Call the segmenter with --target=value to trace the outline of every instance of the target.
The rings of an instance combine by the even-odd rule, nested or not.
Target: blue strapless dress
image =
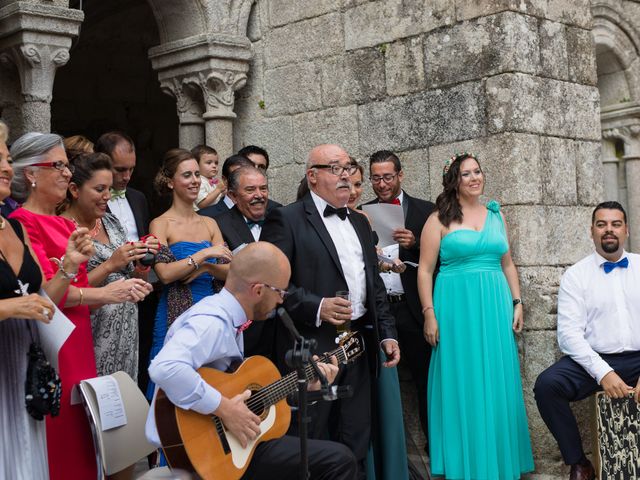
[[[150,357],[151,362],[163,346],[166,334],[168,329],[167,324],[167,299],[168,289],[164,287],[159,301],[154,322],[153,340]],[[202,274],[191,282],[189,286],[194,304],[206,297],[214,294],[212,283],[213,277],[208,274]],[[203,249],[211,246],[210,241],[195,242],[182,241],[169,245],[169,248],[175,256],[177,260],[182,260],[194,254]],[[155,388],[155,384],[150,380],[147,390],[147,398],[151,401]],[[207,261],[211,263],[216,263],[216,259],[211,259]]]

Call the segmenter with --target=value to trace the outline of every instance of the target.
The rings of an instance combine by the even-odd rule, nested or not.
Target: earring
[[[36,182],[34,181],[32,181],[31,186],[33,188],[37,187],[36,186]]]

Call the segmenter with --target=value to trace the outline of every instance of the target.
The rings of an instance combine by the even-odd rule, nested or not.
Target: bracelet
[[[521,299],[522,298],[516,298],[514,299],[513,300],[513,307],[514,307],[519,304],[521,304],[523,307],[524,305]]]
[[[187,264],[194,267],[194,270],[198,270],[200,267],[197,261],[190,255],[186,258],[188,259]]]
[[[434,307],[432,306],[426,306],[428,307],[424,307],[421,312],[423,315],[426,311],[430,310],[434,310]]]
[[[80,288],[78,288],[80,296],[79,303],[78,305],[82,305],[83,303],[83,290]]]
[[[71,281],[75,280],[77,276],[77,272],[75,273],[66,272],[63,265],[65,258],[64,254],[58,261],[58,259],[54,259],[58,265],[59,271],[63,276],[66,279]]]

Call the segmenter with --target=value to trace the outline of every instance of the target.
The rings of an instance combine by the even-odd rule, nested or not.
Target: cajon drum
[[[640,478],[640,410],[632,395],[623,399],[610,399],[602,391],[595,394],[593,422],[594,462],[597,478],[601,480],[636,480]]]

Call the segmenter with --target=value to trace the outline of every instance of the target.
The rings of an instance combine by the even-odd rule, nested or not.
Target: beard
[[[612,253],[616,252],[619,248],[619,241],[616,237],[615,239],[610,237],[608,240],[615,240],[606,244],[604,239],[601,240],[601,246],[604,252],[607,253]]]

